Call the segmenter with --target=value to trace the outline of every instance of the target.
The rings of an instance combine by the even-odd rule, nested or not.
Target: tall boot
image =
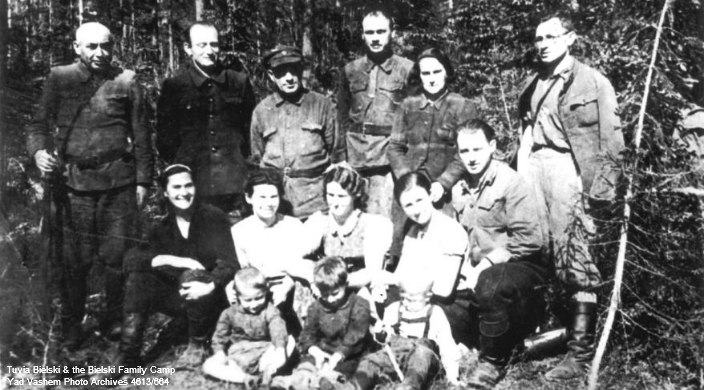
[[[576,301],[572,309],[573,321],[567,344],[568,348],[568,352],[565,357],[558,365],[544,375],[549,380],[558,381],[571,379],[585,374],[594,355],[594,347],[596,320],[597,322],[596,309],[597,305],[593,302],[582,302]]]
[[[124,297],[124,275],[121,270],[110,266],[106,266],[104,272],[105,297],[106,301],[106,310],[103,314],[100,323],[100,330],[103,335],[110,340],[118,340],[121,336],[122,308]]]
[[[123,366],[131,368],[139,366],[141,362],[140,356],[142,339],[143,332],[146,324],[147,316],[141,313],[124,313],[119,347],[117,353],[108,358],[108,365],[115,367]],[[114,379],[118,379],[123,375],[120,371],[113,373],[101,373],[93,375],[92,378],[99,380]]]
[[[145,314],[141,313],[125,313],[122,324],[121,337],[118,358],[118,365],[122,365],[132,367],[139,365],[140,361],[140,357],[142,338],[147,319]]]

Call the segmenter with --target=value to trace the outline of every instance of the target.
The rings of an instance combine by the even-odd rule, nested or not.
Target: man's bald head
[[[76,40],[73,44],[75,52],[79,56],[81,61],[90,72],[102,72],[110,68],[110,64],[112,59],[112,53],[113,45],[112,36],[108,28],[101,24],[96,22],[90,22],[81,25],[76,31]]]
[[[89,22],[81,25],[76,31],[76,38],[75,36],[77,42],[85,42],[88,40],[98,37],[106,37],[112,42],[112,35],[110,31],[107,27],[100,23],[96,22]]]

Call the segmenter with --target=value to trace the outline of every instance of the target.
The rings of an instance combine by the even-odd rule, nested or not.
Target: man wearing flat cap
[[[185,32],[184,50],[190,56],[173,77],[166,79],[163,83],[157,111],[157,136],[156,145],[161,157],[169,164],[178,163],[185,164],[193,169],[195,184],[200,200],[215,206],[230,214],[231,223],[238,220],[244,205],[243,187],[247,176],[246,159],[249,155],[249,138],[248,125],[256,100],[246,73],[224,68],[219,61],[219,35],[215,25],[205,22],[195,22]]]
[[[344,159],[344,147],[336,133],[336,121],[333,103],[322,95],[304,88],[302,84],[302,55],[298,48],[279,45],[264,54],[263,63],[267,67],[269,76],[276,86],[276,92],[270,95],[258,104],[254,110],[251,123],[251,141],[252,159],[262,167],[273,168],[280,171],[283,177],[285,207],[290,207],[289,213],[298,218],[306,218],[316,211],[327,208],[324,196],[323,173],[331,163]]]

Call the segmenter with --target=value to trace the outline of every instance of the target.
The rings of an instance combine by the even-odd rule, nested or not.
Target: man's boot
[[[555,367],[545,374],[546,379],[554,381],[566,380],[582,376],[585,374],[594,355],[594,348],[595,330],[597,318],[596,313],[596,303],[592,302],[578,302],[573,305],[573,322],[569,337],[567,344],[568,348],[568,352],[563,360]]]
[[[207,337],[202,337],[190,336],[188,346],[175,363],[175,367],[181,369],[196,369],[200,367],[204,360],[207,354]]]
[[[115,341],[121,339],[122,309],[124,298],[124,285],[125,281],[122,271],[110,266],[106,266],[104,271],[105,287],[105,297],[106,309],[101,318],[99,326],[101,334],[107,339]]]
[[[124,313],[121,329],[120,342],[118,349],[117,354],[110,358],[108,364],[114,367],[123,366],[132,368],[140,365],[141,361],[140,357],[142,338],[147,319],[146,315],[139,313]],[[99,380],[108,379],[117,379],[123,375],[119,372],[115,373],[110,373],[98,374],[92,377]]]
[[[134,367],[140,365],[140,357],[142,338],[147,319],[145,314],[139,313],[125,313],[123,318],[118,359],[118,365],[123,365],[129,367]]]

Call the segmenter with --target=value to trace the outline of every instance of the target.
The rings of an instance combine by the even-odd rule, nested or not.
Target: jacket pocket
[[[59,100],[57,112],[57,124],[60,126],[70,126],[77,114],[80,102],[80,93],[76,91],[61,91],[59,94]]]
[[[324,149],[324,141],[323,128],[321,124],[315,123],[307,122],[301,125],[304,134],[303,145],[304,149],[300,152],[307,153],[311,153]]]
[[[576,96],[569,102],[569,111],[573,114],[576,121],[579,126],[590,126],[598,122],[599,118],[598,96],[595,90]]]
[[[367,77],[357,76],[352,78],[349,81],[349,85],[350,91],[352,94],[361,92],[366,90],[368,86],[368,81],[369,81]]]
[[[104,110],[104,113],[110,116],[115,117],[124,117],[127,113],[128,98],[126,94],[111,93],[105,95],[103,101],[99,106],[101,110]]]
[[[278,130],[276,127],[267,127],[262,133],[262,138],[263,138],[268,141],[271,137],[271,136],[275,134]]]
[[[478,225],[485,227],[496,227],[505,226],[504,216],[505,204],[505,199],[501,198],[496,199],[488,198],[480,199],[477,205],[478,211],[477,221]]]

